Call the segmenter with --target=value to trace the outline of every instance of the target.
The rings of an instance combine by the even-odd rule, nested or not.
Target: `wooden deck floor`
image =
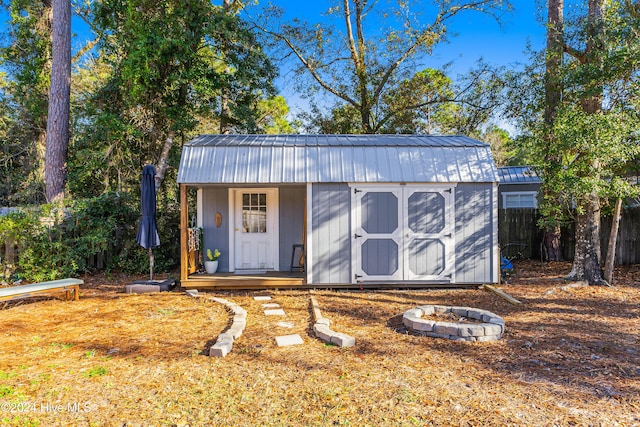
[[[187,289],[191,289],[195,288],[200,289],[254,289],[277,288],[302,288],[306,287],[306,281],[303,273],[275,272],[268,272],[263,274],[245,274],[241,275],[233,273],[218,273],[211,275],[204,273],[199,273],[190,275],[187,280],[181,281],[181,286]]]
[[[414,289],[461,288],[465,289],[472,288],[477,288],[480,284],[460,284],[425,282],[367,282],[360,284],[337,284],[308,285],[304,277],[304,273],[274,272],[269,272],[262,274],[250,274],[240,275],[233,273],[218,273],[211,275],[204,273],[198,273],[190,275],[187,280],[181,281],[181,286],[186,289],[215,290],[246,290],[269,289],[306,289],[317,288],[340,289]]]

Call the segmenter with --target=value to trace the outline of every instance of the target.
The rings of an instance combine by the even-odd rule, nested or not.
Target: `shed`
[[[184,144],[178,174],[181,198],[181,282],[187,288],[338,287],[390,287],[467,285],[498,282],[499,262],[497,223],[498,195],[498,173],[487,144],[464,136],[384,135],[202,135]],[[210,276],[198,270],[194,229],[202,229],[203,251],[217,249],[221,252],[218,272]],[[188,212],[188,191],[195,192],[195,216]]]
[[[499,209],[528,208],[538,208],[538,193],[543,182],[534,169],[529,166],[506,166],[498,168],[500,181],[499,188]]]

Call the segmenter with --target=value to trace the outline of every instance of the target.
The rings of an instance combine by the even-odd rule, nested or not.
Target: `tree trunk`
[[[71,58],[71,7],[70,0],[53,0],[52,49],[51,81],[49,95],[45,160],[45,174],[46,196],[48,202],[63,199],[66,179],[66,166],[69,137],[70,100]]]
[[[159,189],[164,179],[167,170],[169,165],[168,160],[169,154],[174,142],[175,136],[175,131],[169,131],[162,148],[162,150],[156,166],[155,184],[156,194]]]
[[[545,157],[545,164],[558,164],[561,160],[550,154],[554,142],[552,130],[557,115],[557,111],[561,101],[562,84],[559,78],[562,61],[564,41],[564,0],[548,0],[548,12],[545,83],[545,110],[544,114],[545,134],[545,141],[547,153]],[[554,226],[547,227],[544,232],[544,238],[543,242],[548,261],[559,261],[563,260],[561,249],[561,232],[559,220],[562,213],[557,209],[550,209],[549,216],[556,219]]]
[[[576,226],[576,247],[572,271],[566,278],[569,280],[585,280],[592,285],[605,285],[607,284],[603,278],[598,254],[593,237],[595,232],[599,232],[600,225],[599,222],[600,217],[599,213],[600,209],[599,197],[594,193],[591,193],[582,207],[584,209],[584,213],[578,215]]]
[[[601,257],[600,242],[600,199],[595,189],[587,195],[583,214],[579,215],[576,230],[576,255],[570,277],[580,280],[586,280],[591,284],[602,285],[607,283],[602,276],[600,261]],[[586,46],[581,63],[601,70],[603,66],[604,45],[603,41],[604,33],[604,26],[602,21],[604,14],[605,0],[588,0],[587,37]],[[592,87],[589,95],[581,99],[580,105],[586,114],[597,114],[602,110],[603,94],[603,87]],[[594,159],[591,163],[588,177],[583,178],[600,179],[600,163],[598,159]],[[591,156],[590,152],[585,154]]]
[[[557,114],[557,110],[561,100],[562,84],[559,78],[559,72],[563,62],[562,60],[564,41],[563,29],[564,21],[564,0],[548,0],[548,12],[547,35],[545,85],[545,106],[544,121],[547,126],[551,127],[555,120]]]
[[[546,261],[562,261],[563,259],[561,247],[561,229],[560,225],[555,225],[557,226],[547,228],[544,233],[544,238],[543,242],[545,249]]]
[[[604,278],[609,285],[613,285],[613,279],[614,267],[618,233],[621,216],[622,206],[622,198],[618,198],[616,201],[608,245],[607,256],[605,266]]]

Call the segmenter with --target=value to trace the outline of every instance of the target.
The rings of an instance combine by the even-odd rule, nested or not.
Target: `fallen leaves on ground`
[[[125,295],[122,289],[135,278],[124,276],[87,276],[78,302],[42,298],[5,304],[0,309],[3,338],[0,360],[0,419],[4,425],[188,426],[251,426],[255,425],[460,426],[510,425],[527,426],[640,425],[640,342],[640,267],[618,267],[616,288],[570,286],[560,278],[570,270],[569,263],[541,263],[532,261],[516,263],[515,274],[500,288],[524,303],[517,307],[489,292],[478,290],[313,291],[324,317],[331,319],[331,329],[356,337],[356,347],[341,349],[313,338],[309,291],[267,291],[287,316],[264,316],[262,301],[252,300],[259,292],[248,291],[204,293],[201,299],[188,298],[183,292]],[[412,335],[402,325],[402,312],[424,304],[477,307],[491,311],[506,319],[506,332],[501,340],[487,343],[458,342]],[[248,311],[247,327],[226,358],[208,358],[208,348],[229,324],[229,314],[223,306],[205,298],[214,295],[237,303]],[[301,334],[304,345],[277,348],[276,335]],[[277,326],[282,321],[294,323],[292,328]]]

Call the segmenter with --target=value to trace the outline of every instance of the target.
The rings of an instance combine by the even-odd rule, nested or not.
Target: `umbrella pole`
[[[150,269],[150,281],[154,280],[153,279],[153,273],[154,261],[154,257],[152,248],[149,248]]]

